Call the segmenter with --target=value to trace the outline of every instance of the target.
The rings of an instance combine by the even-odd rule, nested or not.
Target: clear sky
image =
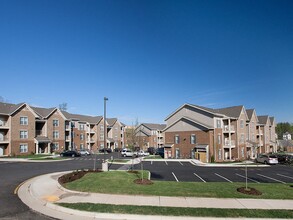
[[[0,78],[1,86],[0,95],[7,101],[13,103],[25,102],[38,107],[56,107],[61,103],[66,102],[70,113],[93,115],[103,115],[103,97],[108,96],[107,117],[117,117],[123,122],[131,125],[137,118],[139,122],[164,123],[166,117],[184,103],[190,103],[215,108],[243,105],[247,108],[255,108],[258,115],[270,115],[276,117],[277,122],[293,121],[293,0],[287,0],[195,0],[191,1],[151,0],[0,0]]]

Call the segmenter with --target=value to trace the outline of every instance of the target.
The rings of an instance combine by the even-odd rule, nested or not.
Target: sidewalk
[[[248,209],[284,209],[293,210],[293,200],[280,200],[258,199],[230,199],[208,198],[182,197],[150,196],[120,195],[114,195],[95,193],[86,193],[71,191],[64,188],[58,183],[57,179],[66,172],[61,172],[43,175],[33,178],[23,183],[18,190],[18,196],[27,206],[36,211],[55,218],[72,220],[79,219],[130,219],[157,220],[174,219],[178,220],[201,219],[229,219],[227,218],[182,217],[160,216],[147,216],[120,214],[116,214],[98,213],[74,210],[62,207],[57,205],[60,202],[72,203],[81,202],[113,204],[139,205],[156,206],[205,208]]]

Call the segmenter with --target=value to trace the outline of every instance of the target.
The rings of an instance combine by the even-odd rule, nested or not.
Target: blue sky
[[[274,115],[278,122],[288,121],[293,122],[292,82],[293,78],[293,1],[279,0],[228,1],[224,0],[179,1],[165,0],[47,0],[0,0],[0,65],[1,87],[0,96],[12,103],[26,102],[34,106],[47,107],[55,107],[64,102],[68,103],[68,112],[90,115],[103,115],[103,97],[108,96],[107,115],[111,117],[117,117],[126,124],[133,124],[137,118],[139,122],[164,123],[164,119],[177,108],[186,102],[213,108],[219,108],[243,104],[247,108],[255,108],[258,115]]]

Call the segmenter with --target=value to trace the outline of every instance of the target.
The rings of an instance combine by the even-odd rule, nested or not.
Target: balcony
[[[6,137],[0,137],[0,144],[9,144],[9,139]]]
[[[87,140],[87,143],[95,143],[95,140],[91,138]]]
[[[262,130],[258,130],[260,131],[257,131],[256,135],[258,136],[262,136],[263,135],[263,131]]]
[[[223,132],[226,133],[235,133],[235,126],[233,125],[228,126],[230,125],[224,125]]]
[[[9,124],[7,122],[1,121],[0,122],[0,129],[9,129]]]
[[[66,125],[65,128],[66,131],[70,131],[71,129],[70,125]]]
[[[226,139],[224,142],[224,148],[235,148],[235,140],[232,140],[230,141]]]
[[[66,142],[70,142],[70,136],[66,136],[65,139]]]
[[[89,129],[87,132],[87,133],[94,134],[95,134],[95,131],[93,129]]]
[[[42,130],[36,130],[36,136],[45,136]]]

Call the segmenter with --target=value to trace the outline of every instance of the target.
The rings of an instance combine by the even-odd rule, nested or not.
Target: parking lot
[[[229,183],[238,182],[246,182],[245,173],[245,167],[212,167],[196,166],[188,162],[184,162],[176,161],[178,162],[158,161],[149,161],[147,162],[143,162],[143,169],[151,171],[151,179],[154,180],[173,181],[182,182],[186,181],[193,182],[225,182]],[[259,183],[276,183],[289,184],[293,183],[293,167],[281,165],[277,165],[262,167],[263,166],[254,167],[247,165],[247,172],[248,182]],[[140,169],[140,164],[135,165],[135,169]]]

